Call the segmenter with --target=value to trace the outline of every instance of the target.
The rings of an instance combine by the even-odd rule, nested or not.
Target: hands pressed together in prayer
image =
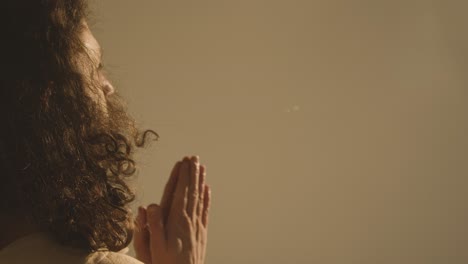
[[[146,264],[204,264],[206,252],[208,219],[211,200],[211,193],[210,188],[205,182],[206,174],[205,167],[200,165],[198,156],[188,157],[176,163],[166,185],[160,205],[151,204],[146,208],[140,206],[136,220],[136,230],[134,236],[134,247],[136,254],[136,258]]]

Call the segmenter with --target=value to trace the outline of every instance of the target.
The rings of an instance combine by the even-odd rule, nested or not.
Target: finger
[[[149,246],[150,242],[149,241],[150,237],[149,236],[149,232],[146,226],[147,218],[146,210],[140,206],[138,209],[138,215],[136,219],[136,228],[134,234],[134,238],[133,245],[135,250],[136,258],[144,263],[152,263],[151,254]]]
[[[204,188],[206,176],[206,170],[205,166],[201,165],[200,166],[199,185],[199,198],[197,206],[197,216],[201,218],[203,210],[204,196],[205,191]]]
[[[204,207],[203,212],[202,218],[202,222],[205,228],[207,228],[209,221],[209,214],[211,203],[211,188],[207,185],[205,185]]]
[[[170,217],[177,220],[177,215],[181,215],[186,212],[186,208],[187,204],[186,199],[186,188],[188,188],[189,183],[190,161],[186,157],[183,162],[179,171],[179,173],[176,190],[175,191],[173,200],[172,205],[170,209]]]
[[[169,248],[173,248],[179,250],[186,250],[190,251],[193,246],[193,232],[192,223],[191,219],[183,208],[187,207],[188,193],[188,187],[184,187],[184,196],[181,208],[181,210],[175,213],[171,213],[171,214],[168,220],[167,233],[168,234],[167,239]],[[177,206],[178,202],[176,197],[174,204],[173,209]]]
[[[191,159],[190,165],[189,186],[188,197],[187,214],[195,221],[196,217],[199,193],[198,194],[199,170],[199,157],[194,155]]]
[[[200,253],[201,262],[199,263],[204,263],[205,255],[206,257],[206,252],[208,233],[209,214],[211,203],[211,188],[207,185],[205,185],[204,191],[203,212],[202,218],[201,221],[201,225],[204,226],[199,228],[203,231],[201,231],[200,238],[200,244],[201,248]]]
[[[197,225],[199,230],[198,241],[197,239],[199,248],[198,250],[199,254],[199,263],[205,263],[205,260],[207,243],[208,229],[203,227],[203,224],[201,218],[200,218]]]
[[[197,218],[196,227],[196,238],[198,257],[198,262],[196,263],[204,263],[203,258],[204,260],[204,255],[203,255],[205,244],[205,237],[206,231],[203,225],[201,218]]]
[[[182,162],[180,161],[175,164],[175,165],[172,171],[169,179],[167,183],[166,184],[160,205],[162,210],[163,218],[163,222],[166,226],[167,220],[171,206],[172,205],[174,192],[176,188],[179,172]]]
[[[150,243],[150,247],[152,259],[157,259],[158,253],[167,250],[163,221],[162,220],[162,211],[160,206],[156,204],[152,204],[148,206],[147,213],[147,219],[149,226],[150,240],[149,238]]]

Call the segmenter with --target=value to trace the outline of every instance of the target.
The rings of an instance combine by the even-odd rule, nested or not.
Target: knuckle
[[[148,219],[147,225],[151,228],[153,229],[154,227],[155,229],[158,224],[158,220],[157,219],[152,217],[153,218]],[[144,226],[143,227],[144,229]]]
[[[201,230],[204,230],[204,228],[202,220],[199,218],[197,221],[198,228]]]
[[[181,218],[184,222],[189,223],[191,223],[191,218],[185,210],[182,212],[182,216]]]

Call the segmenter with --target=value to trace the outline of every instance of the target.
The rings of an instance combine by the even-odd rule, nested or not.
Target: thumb
[[[152,255],[156,254],[161,251],[166,251],[166,242],[165,231],[163,223],[163,218],[162,209],[160,205],[154,204],[150,204],[147,209],[147,221],[149,225],[150,241],[150,246]]]
[[[148,264],[152,263],[151,258],[150,245],[149,238],[150,240],[150,235],[146,226],[147,220],[147,213],[145,208],[140,206],[138,209],[138,215],[135,221],[136,226],[134,234],[134,238],[133,245],[135,250],[136,258],[142,262]]]

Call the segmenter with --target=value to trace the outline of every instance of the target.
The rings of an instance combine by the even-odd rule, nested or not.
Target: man
[[[175,165],[165,189],[161,203],[139,208],[139,214],[135,222],[128,205],[136,198],[126,181],[135,171],[134,151],[138,147],[144,147],[150,134],[158,136],[153,130],[140,131],[126,111],[123,102],[103,73],[100,47],[86,23],[87,2],[83,0],[50,0],[34,1],[21,0],[4,2],[0,17],[2,32],[0,70],[0,170],[0,263],[154,263],[167,264],[204,263],[207,236],[208,214],[211,199],[210,188],[205,182],[206,172],[198,157],[186,157]],[[123,254],[133,237],[137,260]]]

